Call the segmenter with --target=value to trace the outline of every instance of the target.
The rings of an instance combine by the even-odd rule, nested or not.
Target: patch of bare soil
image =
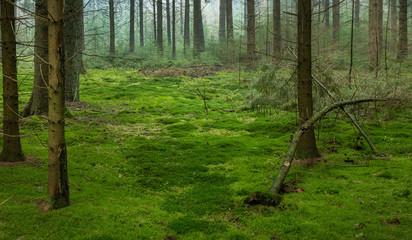
[[[177,77],[181,76],[196,77],[200,77],[216,75],[217,72],[222,71],[228,71],[230,72],[235,71],[235,68],[230,68],[226,66],[209,65],[207,66],[195,66],[179,67],[157,68],[150,68],[142,70],[140,70],[140,72],[147,76],[154,77]]]
[[[305,191],[302,188],[298,187],[296,187],[296,184],[302,181],[296,180],[294,181],[292,181],[285,183],[282,184],[280,192],[281,194],[288,193],[301,193]]]
[[[41,162],[40,161],[36,156],[32,155],[28,155],[27,157],[26,155],[26,159],[25,161],[15,162],[0,162],[0,167],[8,167],[24,165],[30,165],[35,167],[39,167],[41,166]]]
[[[52,208],[51,207],[51,202],[46,200],[41,200],[35,203],[39,210],[43,213],[49,212]]]
[[[67,102],[66,105],[67,107],[70,111],[77,110],[94,109],[94,106],[88,104],[88,103],[84,101],[80,101],[78,102]]]
[[[312,166],[322,161],[324,159],[321,157],[317,157],[319,158],[303,159],[296,159],[293,161],[293,165],[300,166]]]

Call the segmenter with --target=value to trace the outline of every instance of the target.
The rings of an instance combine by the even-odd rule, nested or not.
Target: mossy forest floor
[[[336,120],[335,113],[329,115],[316,130],[318,145],[324,157],[320,163],[312,167],[294,166],[288,176],[287,181],[293,181],[298,192],[284,194],[281,204],[275,207],[245,205],[244,201],[249,194],[256,191],[267,192],[276,175],[296,126],[296,115],[294,111],[277,111],[270,116],[250,111],[244,100],[244,93],[248,90],[245,84],[253,75],[242,74],[239,84],[238,73],[224,73],[200,77],[150,77],[138,72],[112,69],[108,70],[91,70],[81,78],[81,103],[69,104],[66,128],[71,206],[60,210],[47,211],[47,123],[44,119],[32,117],[21,120],[24,154],[38,157],[30,164],[0,167],[0,239],[228,239],[412,239],[412,139],[412,124],[409,113],[397,112],[392,120],[372,119],[360,121],[383,155],[373,155],[363,140],[357,141],[358,133],[341,114]],[[22,108],[29,98],[31,81],[27,80],[20,87]],[[206,93],[207,113],[203,100],[198,91]]]

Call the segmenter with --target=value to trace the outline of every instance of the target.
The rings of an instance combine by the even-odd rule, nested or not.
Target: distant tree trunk
[[[159,55],[163,56],[163,15],[162,4],[162,0],[157,0],[157,46]]]
[[[273,7],[273,62],[277,62],[280,61],[281,53],[281,19],[280,15],[281,13],[280,4],[280,0],[274,0]]]
[[[67,169],[67,153],[64,129],[65,120],[64,117],[65,108],[64,73],[64,65],[65,57],[64,52],[63,21],[64,17],[63,10],[63,0],[48,0],[49,26],[48,25],[49,47],[49,121],[48,141],[49,145],[48,164],[48,193],[51,195],[53,208],[61,208],[69,205],[69,187]]]
[[[35,19],[34,62],[34,82],[31,97],[28,103],[24,109],[22,114],[24,118],[25,117],[33,115],[48,115],[48,92],[47,88],[48,82],[48,22],[42,18],[47,18],[47,0],[39,0],[35,2],[35,14],[40,17]]]
[[[407,0],[399,0],[400,7],[399,14],[399,37],[397,60],[401,61],[403,60],[405,55],[407,55],[408,51],[408,47],[407,28],[407,20],[408,22],[407,15]]]
[[[193,23],[193,31],[194,35],[193,40],[193,55],[194,57],[198,57],[200,52],[204,51],[205,47],[204,36],[202,18],[201,4],[201,0],[194,0],[193,5],[194,22]]]
[[[226,40],[226,0],[220,0],[219,11],[219,41],[220,43],[224,43]]]
[[[185,52],[187,48],[190,47],[190,4],[189,0],[185,0],[185,9],[184,26],[184,50]]]
[[[299,123],[299,127],[313,116],[312,82],[312,73],[311,30],[312,18],[311,1],[303,0],[299,0],[298,11],[298,28],[297,32],[298,40],[298,103]],[[305,131],[298,145],[297,152],[297,157],[303,159],[307,159],[320,156],[316,143],[314,131],[312,126]]]
[[[176,56],[176,17],[175,0],[172,0],[172,57],[175,58]]]
[[[156,14],[156,0],[153,0],[153,27],[154,33],[153,31],[154,41],[157,45],[157,29]]]
[[[183,0],[180,0],[180,35],[183,35],[184,30],[184,26],[183,11]]]
[[[171,44],[171,32],[170,15],[170,4],[169,0],[166,0],[166,13],[167,29],[167,34],[168,46],[172,45]]]
[[[135,46],[135,9],[135,0],[130,0],[130,22],[129,39],[129,52],[134,52]]]
[[[360,0],[355,0],[354,3],[355,4],[354,9],[354,22],[356,27],[359,27],[360,23]]]
[[[144,33],[143,16],[143,0],[139,0],[139,23],[140,27],[139,25],[140,37],[140,46],[144,46]]]
[[[255,64],[256,56],[255,52],[256,48],[255,37],[255,9],[254,11],[255,5],[255,1],[253,0],[247,0],[247,47],[248,69],[251,70],[255,69]]]
[[[14,33],[15,17],[14,6],[10,3],[14,3],[14,1],[3,1],[1,3],[1,30],[3,77],[3,148],[0,157],[0,161],[7,162],[11,162],[24,161],[25,159],[24,155],[21,149],[21,145],[19,133],[18,98],[17,66],[16,49],[16,37]]]
[[[115,55],[115,32],[114,9],[114,0],[109,0],[109,9],[110,27],[110,55]]]
[[[334,49],[335,49],[339,48],[339,37],[340,19],[340,0],[333,0],[333,39],[333,43]]]
[[[397,29],[397,1],[395,0],[390,0],[390,15],[391,31],[393,40],[397,41],[395,40],[398,38],[396,37]]]
[[[233,14],[232,1],[234,0],[225,0],[226,4],[226,18],[227,22],[226,23],[227,33],[227,37],[228,41],[232,41],[234,36],[233,31]]]
[[[330,13],[329,15],[330,11],[329,12],[330,5],[330,1],[328,0],[324,0],[324,4],[325,10],[324,9],[325,13],[324,11],[325,19],[325,24],[328,28],[330,25]]]
[[[382,27],[381,6],[382,0],[369,0],[369,39],[368,43],[369,49],[369,64],[374,70],[378,69],[380,62],[381,49],[382,41]]]
[[[65,82],[65,97],[66,101],[71,102],[77,102],[80,100],[79,95],[79,78],[81,65],[80,62],[80,56],[79,52],[81,48],[82,43],[81,42],[81,28],[77,27],[81,25],[80,18],[79,10],[83,5],[83,0],[66,0],[64,6],[64,15],[66,16],[64,20],[64,28],[67,30],[63,32],[64,36],[65,52],[66,57],[65,66],[65,77],[64,75]]]

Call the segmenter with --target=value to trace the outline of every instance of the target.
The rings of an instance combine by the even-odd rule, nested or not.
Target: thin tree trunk
[[[13,5],[14,1],[9,2],[3,0],[1,3],[1,29],[3,76],[3,149],[0,155],[0,161],[13,162],[22,161],[26,160],[21,148],[19,129],[18,102],[17,64],[16,51],[16,38],[14,30],[15,22],[15,14]]]
[[[379,1],[381,0],[369,0],[369,39],[368,43],[369,49],[369,64],[372,69],[376,71],[377,71],[379,66],[380,60],[380,52],[379,50],[381,42],[380,39],[379,18],[380,20],[379,13]]]
[[[167,29],[167,34],[168,46],[172,45],[171,44],[171,32],[170,15],[170,4],[169,0],[166,0],[166,13]]]
[[[154,0],[152,1],[153,7],[153,31],[154,41],[157,45],[157,29],[156,14],[156,0]]]
[[[175,1],[177,0],[172,0],[172,57],[175,58],[176,56],[176,16]]]
[[[405,55],[407,55],[408,51],[408,47],[407,28],[407,0],[399,0],[400,5],[399,16],[399,37],[397,60],[401,61],[403,60]]]
[[[185,0],[185,10],[184,27],[184,50],[186,53],[186,50],[189,46],[190,48],[190,4],[189,0]]]
[[[48,22],[43,18],[47,18],[47,0],[39,0],[35,2],[35,14],[40,17],[35,18],[35,29],[34,60],[34,82],[31,97],[28,103],[24,109],[22,114],[24,118],[25,117],[33,115],[48,115],[48,93],[47,86],[49,81],[48,80]]]
[[[281,18],[280,14],[281,14],[280,4],[280,0],[274,0],[273,7],[273,62],[278,62],[280,61],[281,53]]]
[[[80,19],[79,10],[83,5],[83,0],[66,0],[64,6],[64,12],[65,16],[64,23],[64,28],[67,30],[64,32],[65,56],[66,54],[65,69],[65,97],[66,101],[71,102],[77,102],[80,100],[79,95],[79,88],[80,63],[80,56],[79,52],[81,48],[81,34],[82,36],[81,29],[77,26],[81,26]]]
[[[340,19],[340,0],[333,0],[333,8],[332,6],[333,12],[333,43],[334,49],[338,49],[339,47],[339,37]]]
[[[226,40],[226,0],[220,0],[219,11],[219,41],[220,43],[224,43]]]
[[[325,23],[326,27],[329,27],[330,25],[330,10],[329,12],[330,4],[330,0],[324,0],[324,5],[325,11],[324,9],[325,13],[324,11],[325,19]]]
[[[255,40],[255,12],[254,7],[255,9],[255,1],[253,0],[247,0],[247,55],[248,61],[247,65],[249,70],[254,70],[255,68],[256,55],[255,53],[256,49]]]
[[[130,22],[129,39],[129,52],[134,52],[135,46],[135,0],[130,0]]]
[[[48,0],[49,24],[48,30],[49,34],[49,110],[49,124],[48,139],[49,143],[48,166],[48,193],[51,195],[53,208],[61,208],[69,205],[69,186],[67,170],[67,153],[64,129],[65,120],[64,117],[65,95],[64,86],[64,63],[65,59],[63,33],[63,0]]]
[[[115,28],[114,11],[114,0],[109,0],[109,9],[110,27],[110,55],[115,55]]]
[[[301,126],[309,119],[313,116],[312,82],[312,54],[311,47],[312,43],[311,38],[311,28],[312,20],[311,1],[303,0],[299,0],[298,11],[298,28],[297,32],[298,38],[298,102],[299,126]],[[316,145],[316,141],[313,126],[309,126],[303,135],[302,138],[297,147],[297,156],[302,159],[308,159],[321,156],[320,155]]]
[[[184,25],[183,10],[183,0],[180,0],[180,35],[183,35],[184,31]]]
[[[143,0],[139,0],[139,23],[140,27],[139,25],[140,37],[140,46],[144,46],[144,34],[143,11]]]
[[[159,55],[163,56],[164,52],[163,51],[163,15],[162,4],[162,0],[157,0],[157,46]]]

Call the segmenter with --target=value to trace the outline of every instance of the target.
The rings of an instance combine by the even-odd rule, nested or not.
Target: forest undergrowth
[[[0,166],[0,239],[408,239],[412,234],[412,178],[412,123],[410,110],[377,108],[372,104],[362,107],[378,110],[358,120],[375,143],[380,154],[373,154],[366,143],[342,113],[331,113],[316,126],[317,142],[323,157],[320,163],[310,167],[294,166],[287,178],[289,193],[285,193],[279,207],[247,206],[244,201],[249,194],[256,191],[267,192],[281,164],[297,122],[294,106],[273,110],[270,115],[252,111],[250,103],[244,99],[250,92],[250,86],[255,74],[219,71],[216,75],[159,77],[137,71],[117,69],[102,70],[91,70],[81,78],[81,103],[68,104],[66,124],[69,175],[71,192],[71,206],[58,210],[47,210],[47,121],[38,117],[23,118],[21,122],[23,151],[31,159],[30,164],[11,166]],[[30,96],[32,80],[28,78],[20,86],[22,109]]]

